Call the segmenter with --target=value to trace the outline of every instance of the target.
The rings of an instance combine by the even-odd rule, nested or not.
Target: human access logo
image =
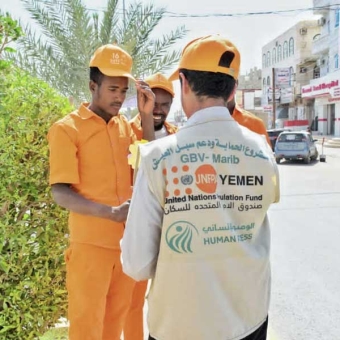
[[[194,240],[199,234],[197,228],[191,223],[187,221],[177,221],[170,225],[167,230],[165,236],[167,244],[171,250],[175,252],[180,254],[189,253],[193,253],[193,246]]]

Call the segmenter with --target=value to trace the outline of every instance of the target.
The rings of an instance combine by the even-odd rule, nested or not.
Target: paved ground
[[[340,292],[339,288],[340,280],[340,249],[339,245],[340,235],[340,149],[324,148],[326,162],[314,162],[309,165],[285,162],[279,165],[281,180],[281,188],[282,198],[279,204],[272,206],[269,214],[272,226],[272,270],[273,274],[272,299],[270,313],[271,327],[275,333],[276,340],[340,340]]]

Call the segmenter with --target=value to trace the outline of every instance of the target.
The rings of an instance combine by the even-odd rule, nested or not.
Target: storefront
[[[340,72],[336,72],[321,78],[311,80],[309,85],[303,86],[301,90],[301,97],[305,99],[315,99],[314,105],[314,119],[312,123],[312,127],[321,134],[328,135],[340,136]]]

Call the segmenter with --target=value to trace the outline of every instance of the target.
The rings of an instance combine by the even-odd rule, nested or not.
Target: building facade
[[[268,128],[276,128],[288,127],[292,129],[305,129],[312,124],[315,116],[313,99],[309,98],[303,98],[301,92],[303,86],[309,84],[311,79],[315,76],[315,68],[318,57],[312,56],[313,40],[317,38],[320,33],[321,27],[317,20],[306,20],[298,23],[276,38],[267,44],[262,49],[262,88],[263,92],[262,103],[264,110],[268,112]]]
[[[262,70],[256,67],[249,69],[251,70],[245,74],[247,75],[240,75],[238,79],[238,89],[244,90],[249,89],[261,89],[262,79]]]
[[[314,14],[319,16],[318,22],[321,28],[320,33],[313,41],[312,52],[316,59],[316,63],[314,72],[315,76],[308,84],[302,87],[301,92],[302,98],[314,102],[314,108],[315,114],[313,128],[321,134],[328,135],[340,136],[340,70],[339,65],[340,47],[339,38],[340,10],[339,1],[333,0],[314,0]]]

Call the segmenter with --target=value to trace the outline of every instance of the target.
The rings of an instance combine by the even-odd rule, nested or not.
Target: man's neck
[[[104,120],[107,124],[113,116],[102,110],[91,103],[90,104],[88,107],[88,109],[89,109]]]
[[[197,100],[193,106],[192,105],[191,111],[187,115],[188,118],[198,111],[212,107],[218,107],[216,106],[224,107],[225,109],[226,106],[225,101],[221,98],[207,98],[206,96],[203,100],[203,97],[202,100]]]
[[[235,102],[234,104],[227,104],[227,107],[229,111],[230,115],[234,115],[233,114],[236,104],[235,106]]]

